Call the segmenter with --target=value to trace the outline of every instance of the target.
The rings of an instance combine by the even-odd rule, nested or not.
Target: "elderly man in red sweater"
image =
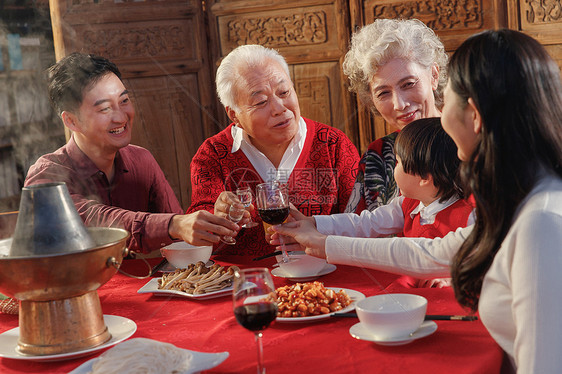
[[[329,214],[343,212],[352,190],[359,159],[357,149],[342,131],[318,122],[301,117],[298,98],[291,80],[287,63],[277,51],[257,45],[245,45],[235,49],[223,59],[217,71],[216,82],[218,95],[232,123],[224,130],[204,142],[193,159],[191,165],[192,185],[193,189],[192,200],[188,213],[204,209],[221,217],[227,217],[230,205],[237,202],[233,193],[239,186],[250,186],[254,190],[256,184],[275,180],[289,185],[290,202],[305,215]],[[222,245],[217,251],[224,254],[258,256],[272,252],[275,248],[266,242],[263,228],[261,224],[256,227],[240,230],[236,245]],[[251,213],[253,221],[262,222],[254,209]]]

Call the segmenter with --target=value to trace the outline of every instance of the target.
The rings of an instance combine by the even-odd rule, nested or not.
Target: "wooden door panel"
[[[338,61],[330,62],[308,64],[298,64],[292,66],[292,77],[299,99],[301,111],[303,116],[335,127],[345,132],[345,127],[348,122],[341,107],[343,100],[344,93],[342,93],[340,67]]]
[[[193,103],[194,99],[199,97],[197,81],[197,76],[193,75],[136,78],[127,80],[127,87],[131,90],[137,113],[137,118],[135,122],[132,143],[137,144],[143,144],[152,152],[168,179],[180,201],[190,200],[191,192],[189,161],[195,153],[205,136],[202,127],[198,124],[202,123],[201,112],[193,109],[199,103]]]

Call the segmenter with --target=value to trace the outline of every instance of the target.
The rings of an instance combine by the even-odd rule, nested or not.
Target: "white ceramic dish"
[[[67,360],[89,355],[114,345],[130,337],[136,332],[137,326],[135,322],[124,317],[109,315],[104,315],[104,321],[111,335],[111,339],[102,345],[91,348],[73,352],[60,354],[36,356],[20,354],[16,349],[19,336],[19,327],[12,329],[0,334],[0,357],[13,359],[35,361],[39,362],[58,361]]]
[[[201,261],[205,263],[210,259],[212,252],[212,246],[195,246],[183,241],[175,242],[160,249],[161,254],[173,265],[178,268],[183,268]]]
[[[181,372],[177,372],[177,374],[191,374],[196,373],[216,367],[229,357],[229,352],[211,353],[207,353],[188,350],[186,350],[192,354],[192,364],[189,370]],[[86,374],[91,372],[93,364],[100,358],[96,357],[84,363],[69,373],[70,374]]]
[[[353,311],[357,302],[365,298],[364,294],[358,291],[353,290],[344,288],[328,287],[325,288],[333,290],[338,293],[341,290],[345,291],[349,295],[352,300],[351,304],[345,308],[336,312],[321,315],[302,317],[292,317],[288,318],[278,317],[276,319],[277,322],[288,323],[294,323],[311,322],[328,319],[335,313],[345,313]]]
[[[408,344],[415,340],[432,335],[437,329],[437,324],[433,321],[424,321],[418,329],[408,336],[400,337],[389,339],[380,339],[375,336],[360,322],[352,326],[349,331],[352,337],[361,340],[370,341],[380,345],[389,346],[395,346]]]
[[[356,308],[357,315],[360,322],[381,340],[386,340],[406,336],[416,331],[423,322],[426,313],[427,305],[427,299],[419,295],[403,293],[386,293],[369,297],[357,303]]]
[[[146,293],[151,293],[156,296],[167,296],[182,297],[192,299],[199,299],[197,300],[209,299],[223,296],[227,295],[231,295],[232,291],[232,286],[227,287],[221,290],[203,294],[195,295],[180,291],[174,290],[164,290],[158,289],[158,278],[153,278],[136,292],[141,294]]]
[[[283,262],[283,256],[281,255],[276,256],[279,268],[291,277],[298,278],[308,277],[308,276],[319,273],[327,264],[326,260],[324,259],[312,256],[306,255],[304,251],[295,251],[293,252],[288,252],[289,262]]]
[[[273,276],[287,279],[291,281],[298,282],[307,282],[318,278],[325,275],[329,274],[333,272],[337,269],[336,265],[330,264],[326,264],[322,270],[316,274],[303,277],[292,277],[287,274],[279,267],[272,270],[271,273]]]

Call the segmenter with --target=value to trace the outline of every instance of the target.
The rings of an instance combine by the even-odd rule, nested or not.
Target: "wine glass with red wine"
[[[287,185],[276,181],[259,184],[256,188],[256,201],[259,214],[262,220],[269,225],[275,225],[283,223],[289,215],[289,198]],[[281,244],[283,255],[283,262],[289,262],[289,258],[286,251],[282,238],[279,237]]]
[[[257,374],[265,374],[265,369],[263,361],[263,356],[262,333],[276,319],[278,310],[275,288],[270,274],[268,268],[250,268],[237,271],[234,276],[233,289],[234,314],[237,321],[242,327],[254,332],[257,346]]]

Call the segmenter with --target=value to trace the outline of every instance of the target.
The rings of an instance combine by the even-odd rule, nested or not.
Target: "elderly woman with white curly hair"
[[[448,58],[442,43],[434,32],[419,20],[413,19],[409,20],[377,19],[354,34],[351,41],[351,46],[344,60],[343,70],[350,80],[350,90],[356,93],[360,101],[374,113],[379,115],[397,131],[372,142],[361,160],[353,192],[345,211],[359,213],[365,209],[372,210],[387,203],[399,194],[394,178],[394,170],[396,163],[394,144],[398,132],[408,124],[417,119],[431,117],[440,117],[443,100],[443,91],[447,80],[446,69]]]
[[[253,189],[256,184],[274,180],[288,184],[291,203],[305,215],[340,213],[344,211],[353,186],[359,155],[354,145],[342,131],[316,121],[301,117],[298,99],[286,61],[277,51],[258,45],[238,46],[222,60],[216,75],[217,93],[232,123],[225,129],[203,143],[191,162],[192,202],[188,212],[207,210],[221,217],[228,217],[229,206],[239,202],[233,194],[237,187],[248,186]],[[263,228],[261,224],[253,228],[246,228],[238,234],[235,245],[225,246],[215,251],[224,254],[258,256],[273,252],[275,248],[266,242]],[[255,210],[251,210],[252,220],[258,222],[262,221]]]

